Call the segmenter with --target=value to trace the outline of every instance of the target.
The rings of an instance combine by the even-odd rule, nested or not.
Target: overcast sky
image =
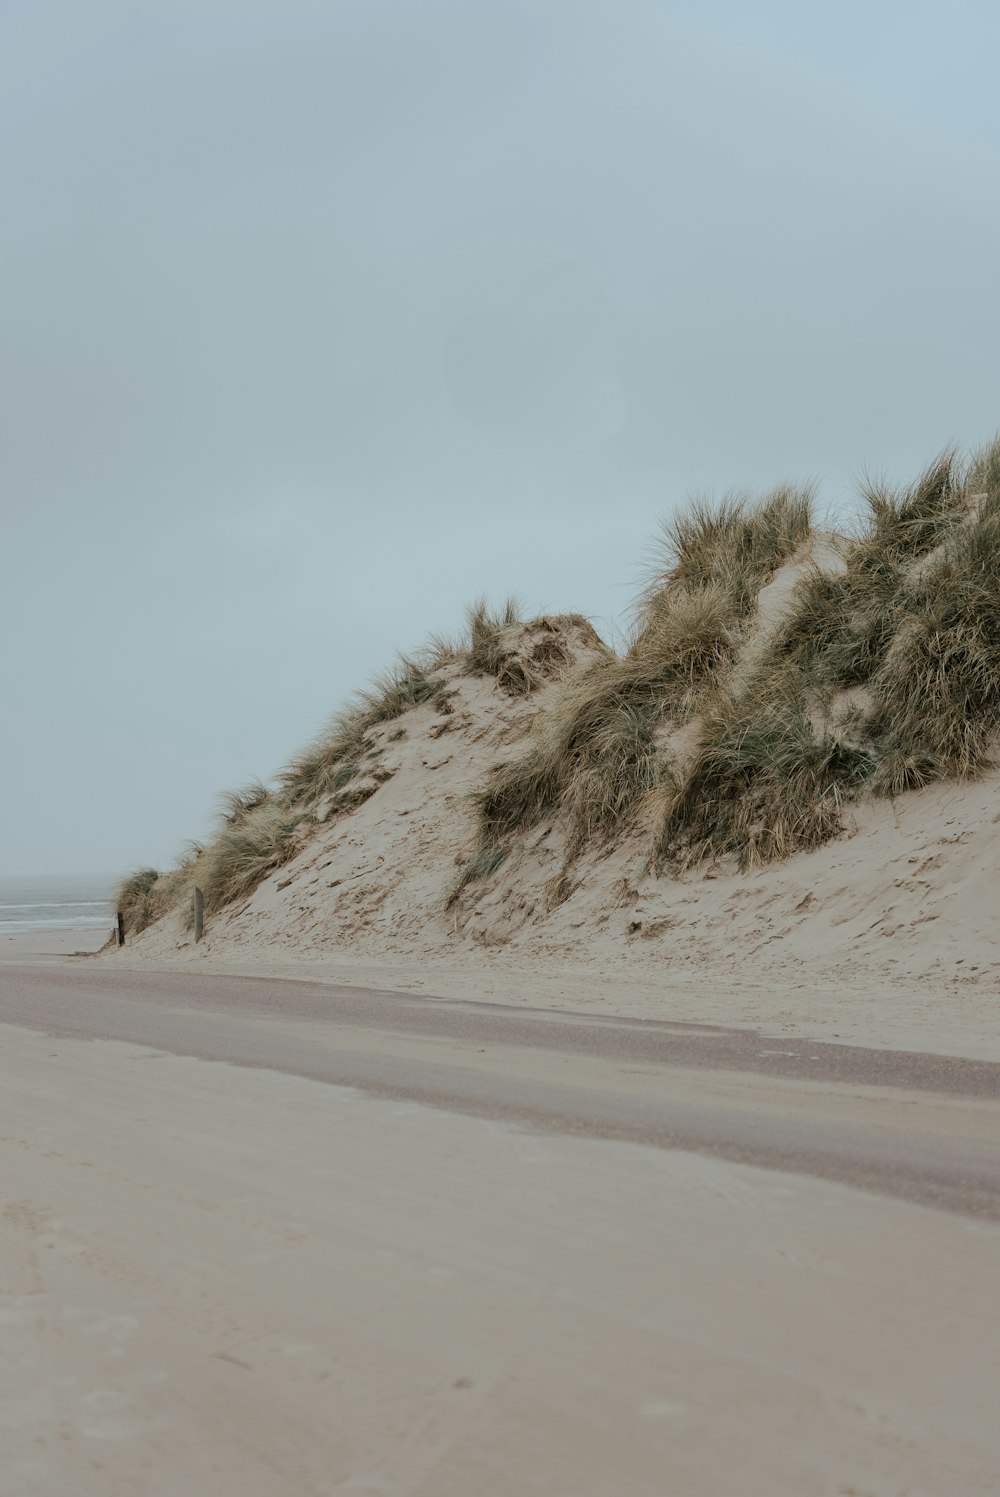
[[[947,441],[976,446],[1000,427],[1000,122],[995,83],[1000,16],[995,0],[841,0],[836,6],[765,0],[6,0],[0,6],[0,146],[3,196],[0,361],[0,873],[111,871],[171,861],[186,837],[205,833],[217,791],[274,771],[372,671],[431,630],[455,627],[473,595],[517,592],[531,610],[584,610],[604,629],[625,618],[658,518],[691,493],[814,477],[830,510],[846,509],[862,469],[907,478]]]

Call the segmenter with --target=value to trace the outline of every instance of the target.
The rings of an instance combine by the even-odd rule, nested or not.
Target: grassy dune
[[[410,708],[443,699],[447,683],[441,672],[448,668],[495,680],[499,689],[514,696],[536,691],[569,657],[559,638],[565,621],[594,633],[584,619],[535,621],[549,627],[549,637],[536,646],[527,661],[520,646],[524,625],[518,600],[510,598],[495,611],[482,599],[468,607],[464,635],[456,641],[435,637],[413,655],[402,655],[333,717],[329,725],[278,774],[273,788],[259,782],[221,795],[215,835],[207,845],[190,844],[178,867],[164,874],[153,868],[142,868],[125,877],[117,890],[117,904],[129,933],[138,933],[179,905],[189,906],[195,885],[203,890],[207,915],[250,895],[266,878],[296,854],[318,822],[350,810],[376,792],[382,779],[377,762],[381,751],[371,743],[371,730],[402,717]]]
[[[268,787],[258,783],[223,799],[216,837],[205,847],[192,847],[172,873],[143,869],[123,881],[118,897],[128,930],[138,931],[186,899],[197,881],[210,913],[245,897],[303,846],[321,821],[346,813],[376,792],[384,777],[371,730],[396,720],[421,703],[444,703],[456,676],[485,677],[510,696],[540,694],[541,708],[521,749],[491,770],[472,798],[477,842],[447,898],[498,872],[518,840],[543,823],[562,829],[566,854],[562,890],[576,859],[627,834],[644,837],[651,868],[666,874],[722,858],[745,870],[817,846],[842,830],[847,804],[865,796],[894,796],[937,780],[973,777],[990,765],[1000,727],[1000,444],[998,440],[966,462],[946,451],[907,489],[867,484],[855,534],[833,538],[816,530],[810,490],[785,486],[762,497],[695,502],[665,524],[656,570],[637,603],[634,629],[622,652],[613,652],[591,634],[588,664],[574,667],[565,631],[589,629],[582,619],[523,621],[513,600],[496,612],[480,601],[469,610],[462,640],[432,640],[424,650],[403,658],[361,694]],[[789,582],[778,610],[765,612],[762,591]]]

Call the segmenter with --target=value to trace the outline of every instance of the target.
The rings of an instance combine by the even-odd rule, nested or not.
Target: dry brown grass
[[[466,611],[467,637],[464,647],[464,658],[468,669],[472,674],[496,676],[510,653],[514,634],[523,621],[521,604],[515,597],[509,597],[500,610],[492,610],[485,598],[477,599]]]
[[[267,803],[271,798],[272,792],[262,781],[256,780],[241,789],[224,792],[219,799],[219,812],[223,825],[235,825],[244,819],[250,812]]]
[[[811,501],[808,491],[780,488],[755,504],[743,498],[716,505],[699,504],[667,523],[660,565],[642,597],[636,631],[623,657],[601,660],[564,687],[553,710],[539,724],[527,753],[496,768],[477,799],[480,845],[492,849],[553,814],[559,814],[568,822],[570,859],[595,837],[607,836],[625,826],[644,797],[658,784],[662,769],[656,747],[656,732],[664,720],[687,721],[705,695],[715,690],[734,659],[758,590],[811,533]]]
[[[721,692],[703,719],[695,765],[667,791],[668,807],[656,842],[656,861],[675,868],[721,857],[735,858],[742,869],[818,845],[841,829],[843,806],[859,794],[896,795],[942,777],[963,778],[987,767],[1000,730],[1000,447],[996,444],[963,469],[951,451],[936,459],[912,486],[898,493],[873,484],[866,487],[867,520],[847,554],[845,572],[833,576],[816,569],[803,581],[758,673],[739,694]],[[836,728],[829,710],[840,694],[864,686],[866,705]]]
[[[1000,724],[1000,482],[982,499],[975,514],[950,534],[922,569],[907,579],[901,594],[899,626],[871,683],[873,704],[868,727],[871,739],[894,764],[875,776],[873,789],[890,791],[900,784],[900,763],[909,763],[908,786],[942,778],[963,778],[980,773],[992,760]]]
[[[238,822],[225,828],[217,839],[205,852],[199,862],[197,880],[204,893],[206,914],[213,913],[236,901],[247,898],[268,876],[292,857],[301,845],[299,834],[303,815],[285,807],[269,803],[261,805],[249,812]]]
[[[814,568],[796,589],[792,605],[750,678],[738,681],[731,668],[752,621],[757,593],[811,533],[808,491],[779,489],[754,508],[738,497],[716,506],[697,504],[668,523],[662,566],[642,597],[638,630],[623,658],[607,661],[567,685],[552,712],[541,722],[527,753],[495,769],[478,797],[480,846],[503,846],[532,825],[557,817],[567,829],[570,860],[591,839],[623,830],[653,790],[666,807],[655,841],[654,863],[677,869],[708,859],[733,858],[743,869],[818,845],[841,829],[846,804],[863,793],[896,794],[938,778],[973,775],[989,764],[1000,734],[1000,441],[964,465],[948,450],[901,491],[868,483],[863,492],[867,516],[847,550],[841,574]],[[682,771],[658,750],[658,727],[694,717],[700,725],[693,762]],[[832,715],[836,702],[864,687],[850,721]]]
[[[936,459],[912,486],[898,493],[872,484],[865,491],[869,518],[847,556],[847,568],[843,576],[814,575],[801,585],[772,650],[772,660],[795,666],[818,700],[859,684],[868,687],[871,701],[861,732],[873,762],[868,786],[874,793],[894,795],[943,777],[965,778],[990,764],[993,741],[1000,727],[1000,441],[981,451],[964,468],[951,450]]]
[[[280,801],[284,806],[306,808],[342,791],[359,772],[363,760],[373,747],[369,736],[373,728],[401,717],[408,709],[431,701],[443,691],[447,681],[434,670],[443,668],[446,654],[453,648],[437,640],[431,649],[413,656],[400,656],[392,669],[375,678],[371,687],[361,692],[335,716],[329,728],[291,762],[278,776]]]
[[[813,532],[813,492],[810,486],[781,485],[757,500],[737,495],[716,503],[697,499],[664,522],[659,547],[661,556],[646,590],[646,605],[663,589],[681,584],[693,589],[714,583],[729,592],[735,614],[742,617],[752,610],[757,595],[783,563],[792,557]]]
[[[817,846],[842,829],[842,806],[858,791],[871,767],[868,752],[831,731],[828,723],[816,720],[814,703],[804,681],[793,671],[762,670],[738,697],[721,693],[702,719],[693,762],[686,774],[669,777],[665,793],[667,807],[655,844],[654,863],[680,872],[697,862],[734,859],[742,871]]]
[[[158,886],[161,878],[159,870],[150,867],[137,870],[124,878],[118,886],[116,893],[116,910],[123,917],[124,928],[127,933],[134,934],[141,932],[157,919],[162,911],[161,890]]]

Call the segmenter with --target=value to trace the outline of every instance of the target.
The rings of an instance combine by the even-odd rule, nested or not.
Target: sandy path
[[[122,1042],[70,1039],[3,1024],[0,1028],[2,1219],[0,1223],[0,1464],[10,1497],[304,1497],[337,1493],[434,1497],[530,1493],[707,1497],[947,1497],[1000,1491],[998,1226],[829,1183],[658,1148],[541,1133],[278,1073],[186,1058]],[[886,1127],[936,1139],[974,1138],[995,1119],[994,1104],[980,1098],[860,1087],[852,1104],[892,1113]],[[689,1069],[691,1084],[769,1089],[768,1107],[787,1111],[805,1084]],[[594,1056],[578,1056],[594,1096],[644,1084]],[[383,1040],[447,1058],[452,1040],[383,1034]],[[817,1110],[842,1108],[839,1089],[810,1084]]]

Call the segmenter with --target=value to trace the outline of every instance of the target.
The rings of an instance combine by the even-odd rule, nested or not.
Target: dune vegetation
[[[973,776],[988,766],[1000,726],[1000,442],[965,463],[946,451],[906,490],[871,484],[862,491],[863,515],[852,537],[836,537],[835,562],[818,558],[810,492],[783,487],[758,502],[742,499],[696,504],[667,524],[662,568],[640,602],[635,633],[625,652],[568,684],[535,730],[527,752],[498,765],[477,798],[480,860],[550,817],[564,824],[568,864],[592,841],[651,826],[650,863],[654,871],[682,871],[702,862],[730,858],[743,870],[820,844],[842,830],[845,805],[863,795],[895,795],[937,779]],[[789,561],[802,572],[769,636],[756,616],[759,593]]]
[[[545,634],[526,660],[521,645],[524,623],[518,601],[511,597],[495,611],[482,598],[468,607],[464,635],[455,641],[435,636],[417,652],[399,656],[395,663],[339,710],[325,729],[277,775],[272,788],[259,781],[220,796],[216,835],[207,845],[190,844],[176,868],[164,874],[148,867],[128,875],[117,888],[117,904],[129,933],[137,934],[177,905],[188,906],[195,885],[202,889],[207,915],[250,895],[265,879],[296,854],[314,825],[363,802],[385,781],[377,762],[383,751],[371,741],[372,730],[402,717],[410,708],[445,701],[447,681],[442,674],[447,668],[494,679],[499,689],[514,696],[533,692],[570,658],[560,641],[559,621],[535,620]],[[598,639],[583,618],[575,623]]]
[[[442,900],[453,904],[469,886],[495,876],[536,827],[551,826],[562,834],[564,872],[552,883],[555,903],[572,887],[571,868],[589,850],[594,857],[626,835],[641,840],[649,869],[665,876],[721,860],[744,870],[818,846],[843,830],[848,806],[864,796],[895,796],[937,780],[973,777],[991,765],[1000,729],[1000,439],[966,462],[946,451],[905,489],[866,483],[850,535],[818,529],[812,492],[786,485],[762,496],[695,502],[665,523],[656,562],[622,650],[611,650],[580,617],[525,621],[513,600],[494,612],[483,600],[470,607],[461,640],[437,639],[406,657],[350,702],[269,787],[259,782],[224,798],[215,840],[190,852],[170,875],[144,868],[123,882],[118,899],[128,930],[139,931],[201,886],[209,913],[244,898],[300,850],[321,822],[348,812],[378,791],[387,776],[372,731],[427,703],[444,712],[458,678],[485,678],[506,695],[540,700],[523,742],[489,770],[471,798],[473,845],[454,878],[442,870]],[[578,662],[565,642],[570,625],[588,641]]]
[[[611,653],[566,687],[537,730],[527,754],[497,767],[478,799],[481,841],[487,849],[557,813],[566,820],[571,854],[596,836],[624,827],[644,796],[660,783],[663,765],[656,734],[662,723],[685,724],[720,686],[735,660],[759,590],[809,536],[812,522],[810,493],[781,488],[757,504],[738,497],[715,506],[702,502],[666,523],[663,540],[664,562],[641,600],[636,627],[621,657]]]

